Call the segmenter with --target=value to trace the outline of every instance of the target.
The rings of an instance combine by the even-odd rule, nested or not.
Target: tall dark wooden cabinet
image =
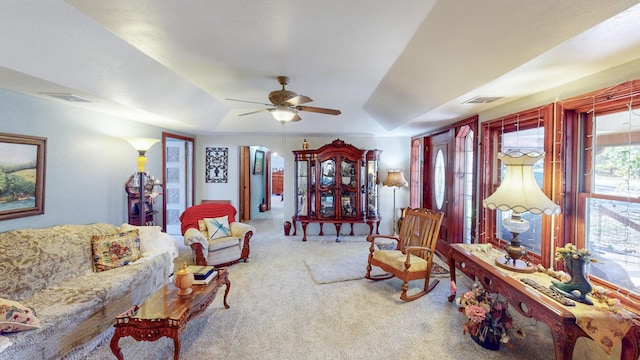
[[[294,227],[294,235],[296,235],[296,224],[300,221],[303,232],[303,241],[306,241],[306,228],[309,223],[318,223],[320,227],[319,235],[323,236],[323,223],[334,223],[337,236],[335,241],[340,241],[339,237],[341,225],[347,222],[351,227],[350,235],[354,235],[353,224],[358,223],[368,224],[371,235],[375,223],[377,234],[381,218],[378,213],[378,190],[377,185],[380,150],[367,150],[359,149],[337,138],[331,143],[314,150],[310,149],[293,151],[295,163],[295,180],[296,196],[295,213],[292,218]]]

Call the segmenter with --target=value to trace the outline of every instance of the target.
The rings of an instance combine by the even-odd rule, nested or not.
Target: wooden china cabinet
[[[310,149],[293,151],[295,163],[295,181],[296,197],[295,212],[292,218],[294,231],[293,236],[297,231],[297,222],[301,223],[303,234],[302,240],[306,242],[306,231],[308,223],[318,223],[320,228],[319,235],[323,235],[323,223],[333,223],[336,229],[336,241],[340,241],[339,237],[341,225],[345,223],[349,223],[351,228],[350,235],[354,235],[353,227],[354,223],[363,223],[369,225],[369,233],[372,234],[375,223],[377,234],[381,219],[378,212],[378,189],[377,185],[380,150],[367,150],[359,149],[337,138],[331,143],[314,150]]]

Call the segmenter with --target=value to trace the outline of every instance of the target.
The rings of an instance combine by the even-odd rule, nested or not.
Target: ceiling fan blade
[[[295,107],[297,110],[304,111],[313,112],[332,115],[340,115],[342,111],[338,110],[330,109],[316,107],[306,106],[297,106]]]
[[[259,110],[246,113],[240,114],[237,116],[243,116],[257,113],[266,111],[270,111],[270,109],[263,109]]]
[[[244,100],[234,99],[229,98],[225,98],[225,100],[240,102],[249,103],[264,105],[269,106],[273,106],[273,104],[270,104],[258,102]]]
[[[298,95],[288,100],[286,100],[286,103],[292,106],[295,106],[311,102],[313,101],[312,99],[306,96],[302,95]]]
[[[292,120],[289,121],[291,122],[297,122],[301,120],[302,119],[297,113],[292,119]]]

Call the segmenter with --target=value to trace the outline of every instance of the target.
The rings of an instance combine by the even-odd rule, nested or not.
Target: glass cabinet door
[[[319,195],[320,197],[320,217],[330,218],[335,216],[336,212],[335,205],[335,194],[333,190],[329,190],[327,191],[321,191]]]
[[[343,159],[341,163],[341,184],[352,187],[357,186],[357,180],[356,163],[345,159]]]
[[[357,209],[358,204],[357,203],[357,193],[343,190],[341,196],[341,216],[346,217],[356,217],[358,212]]]
[[[308,183],[309,179],[308,168],[308,161],[297,161],[297,191],[296,214],[298,216],[309,216],[308,212],[309,190]]]
[[[321,187],[328,187],[336,185],[336,164],[334,159],[330,159],[325,161],[321,162],[320,184]]]
[[[380,219],[378,203],[379,198],[378,181],[378,163],[381,151],[376,149],[373,150],[368,150],[366,156],[366,163],[364,171],[366,179],[363,184],[363,190],[366,194],[363,199],[366,208],[365,217],[372,219]]]
[[[309,179],[311,183],[309,190],[309,196],[308,200],[309,208],[309,214],[312,218],[316,216],[316,182],[316,170],[315,161],[311,161],[311,163],[309,175]]]
[[[368,161],[367,164],[366,176],[367,176],[366,184],[367,194],[367,217],[378,217],[378,198],[377,175],[378,171],[377,166],[377,161]]]

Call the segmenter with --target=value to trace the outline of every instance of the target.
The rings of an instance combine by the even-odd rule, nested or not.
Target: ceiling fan
[[[314,101],[310,98],[303,95],[299,95],[292,91],[286,90],[285,87],[289,82],[288,76],[278,76],[276,80],[282,85],[282,89],[271,91],[268,97],[272,104],[227,98],[226,100],[266,105],[272,107],[238,115],[243,116],[267,111],[271,113],[274,118],[282,123],[300,121],[301,118],[298,114],[299,111],[303,111],[334,115],[342,114],[340,110],[329,109],[302,105]]]

